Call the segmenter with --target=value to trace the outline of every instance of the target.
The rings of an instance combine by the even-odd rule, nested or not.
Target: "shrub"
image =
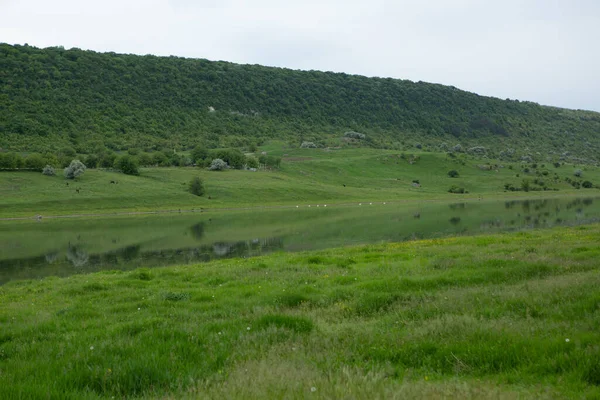
[[[301,144],[300,148],[317,148],[317,145],[313,142],[308,142],[306,141]]]
[[[352,131],[349,131],[344,133],[344,137],[356,139],[365,139],[366,135],[361,133]]]
[[[49,165],[47,165],[43,168],[42,173],[44,175],[49,176],[53,176],[55,175],[55,171],[53,167]]]
[[[452,170],[448,172],[448,176],[452,178],[455,178],[459,176],[459,174],[456,170]]]
[[[244,154],[240,150],[236,149],[220,149],[211,151],[211,159],[220,159],[227,163],[230,168],[238,169],[242,169],[246,162],[246,158]]]
[[[258,168],[259,164],[257,159],[253,156],[250,156],[246,157],[246,166],[249,168]]]
[[[197,164],[207,158],[208,158],[209,154],[208,150],[205,148],[200,146],[196,146],[192,151],[191,154],[191,158],[193,162],[193,163]]]
[[[454,146],[453,147],[453,152],[462,152],[462,145],[458,144]]]
[[[116,154],[112,153],[107,153],[102,156],[99,163],[100,167],[105,168],[112,168],[114,164],[116,158]]]
[[[487,151],[485,147],[479,146],[475,146],[468,149],[467,152],[472,155],[482,155],[486,154]]]
[[[31,153],[25,160],[25,166],[26,168],[38,171],[42,171],[46,162],[42,155],[37,153]]]
[[[469,193],[462,187],[460,187],[456,185],[452,185],[448,191],[449,193],[453,193],[458,194]]]
[[[528,192],[530,189],[530,181],[527,179],[523,179],[521,185],[521,189],[526,192]]]
[[[216,158],[218,159],[213,159],[210,166],[209,165],[209,170],[214,171],[220,171],[224,170],[228,168],[228,164],[224,161],[222,159]]]
[[[93,154],[86,156],[85,163],[86,167],[91,168],[93,169],[97,167],[99,162],[99,158],[94,154]]]
[[[202,196],[205,192],[205,190],[203,182],[199,177],[194,177],[191,181],[189,185],[189,192],[197,196]]]
[[[586,180],[586,181],[583,182],[582,185],[583,188],[592,188],[593,186],[592,182]]]
[[[152,165],[152,155],[148,153],[144,152],[144,153],[139,154],[138,158],[138,162],[140,166],[144,166],[144,167]]]
[[[136,159],[128,155],[124,155],[116,159],[114,164],[114,168],[119,171],[125,174],[130,175],[139,175],[138,165]]]
[[[583,172],[582,171],[581,169],[578,169],[574,171],[574,176],[579,177],[581,177]]]
[[[80,176],[85,172],[86,168],[86,166],[79,160],[72,160],[68,167],[67,166],[64,170],[64,174],[65,178],[70,179],[74,179]]]

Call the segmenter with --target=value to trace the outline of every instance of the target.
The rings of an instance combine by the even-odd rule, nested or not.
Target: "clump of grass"
[[[150,270],[144,269],[139,269],[137,270],[132,272],[130,275],[132,278],[137,279],[144,281],[149,281],[153,279],[153,276]]]
[[[182,293],[168,292],[163,295],[165,301],[175,301],[173,302],[187,300],[191,297],[189,293]]]
[[[85,292],[94,292],[107,290],[106,286],[102,284],[97,282],[92,282],[94,283],[90,283],[83,286],[82,289]]]
[[[355,304],[354,310],[357,315],[364,317],[370,317],[386,311],[393,305],[397,298],[397,296],[387,293],[368,293],[358,298]]]
[[[277,297],[276,304],[289,308],[293,308],[298,307],[304,303],[308,302],[309,298],[301,294],[295,293],[288,293]]]
[[[273,326],[279,328],[287,329],[297,333],[304,334],[311,332],[313,330],[314,326],[313,322],[309,319],[304,317],[291,316],[278,314],[266,315],[262,317],[257,321],[256,325],[258,329],[264,329]]]

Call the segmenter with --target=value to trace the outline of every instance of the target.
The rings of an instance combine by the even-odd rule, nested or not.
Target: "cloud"
[[[172,55],[304,69],[315,69],[443,83],[485,95],[534,101],[549,105],[600,110],[600,81],[596,77],[600,62],[595,42],[600,35],[600,3],[591,0],[553,1],[529,0],[395,0],[348,1],[334,0],[277,1],[271,0],[149,0],[88,2],[61,0],[50,2],[38,0],[0,1],[0,12],[3,16],[0,37],[8,43],[27,43],[41,47],[60,45],[94,50],[142,54]]]

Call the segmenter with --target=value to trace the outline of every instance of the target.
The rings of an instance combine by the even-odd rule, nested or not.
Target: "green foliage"
[[[24,164],[24,161],[20,154],[12,153],[0,153],[0,169],[6,169],[10,170],[15,169],[22,168]]]
[[[42,171],[42,170],[46,164],[47,163],[45,158],[40,154],[36,153],[31,153],[33,154],[28,155],[24,162],[25,168],[37,171]]]
[[[246,166],[249,168],[257,168],[259,167],[259,163],[257,159],[253,156],[247,156],[246,159]]]
[[[583,181],[581,185],[582,185],[583,188],[591,188],[593,187],[593,183],[591,181],[585,180],[587,181]]]
[[[455,178],[459,176],[459,175],[458,171],[454,170],[450,170],[448,173],[448,176],[452,178]]]
[[[124,155],[117,158],[114,163],[114,169],[115,169],[127,175],[139,175],[138,163],[136,159],[129,155]]]
[[[531,103],[485,97],[442,85],[383,78],[369,78],[341,73],[302,71],[174,57],[139,56],[58,48],[38,49],[34,47],[0,44],[0,69],[7,84],[0,87],[0,117],[1,125],[0,148],[16,151],[52,151],[71,160],[79,153],[98,154],[107,149],[115,151],[143,149],[147,151],[166,149],[179,151],[201,145],[208,149],[218,147],[245,147],[275,138],[297,143],[311,141],[320,145],[339,143],[339,132],[348,131],[366,134],[365,145],[381,147],[403,146],[397,141],[400,136],[404,143],[421,143],[424,149],[440,143],[460,143],[467,148],[485,147],[487,153],[495,149],[535,147],[541,154],[568,152],[581,159],[595,159],[600,149],[597,133],[600,128],[600,115],[594,112],[565,110]]]
[[[530,179],[523,179],[521,183],[521,189],[526,192],[530,192],[529,191],[531,188],[531,184],[529,180]]]
[[[213,160],[216,159],[220,159],[227,163],[230,168],[238,169],[242,169],[246,162],[246,158],[244,154],[238,149],[217,149],[210,152],[210,156]]]
[[[462,187],[460,187],[456,185],[452,185],[449,189],[448,191],[449,193],[460,194],[469,193]]]
[[[191,159],[193,163],[199,164],[209,157],[209,153],[207,149],[201,146],[197,146],[192,150],[191,155]]]
[[[99,162],[99,166],[102,168],[113,168],[117,156],[114,152],[110,152],[102,155]]]
[[[576,169],[574,172],[574,176],[576,177],[580,177],[584,174],[583,173],[581,169]]]
[[[266,168],[279,168],[281,164],[281,159],[282,158],[273,156],[267,155],[260,155],[258,159],[258,162],[264,166]]]
[[[85,159],[85,164],[87,168],[91,168],[92,169],[97,168],[100,161],[99,157],[95,154],[89,154]]]
[[[79,160],[73,160],[69,165],[69,166],[64,169],[64,174],[65,178],[70,179],[74,179],[80,177],[85,172],[86,168],[86,166]]]
[[[205,190],[204,185],[202,179],[198,177],[194,177],[191,181],[189,185],[189,192],[197,196],[201,196],[205,194]]]

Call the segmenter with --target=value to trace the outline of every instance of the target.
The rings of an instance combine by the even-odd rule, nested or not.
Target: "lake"
[[[420,205],[365,203],[342,206],[286,208],[282,209],[174,214],[93,218],[52,219],[17,221],[0,221],[0,285],[12,280],[42,278],[48,276],[63,276],[109,269],[127,269],[197,263],[219,258],[238,257],[250,257],[277,251],[292,252],[370,243],[393,242],[458,235],[471,235],[600,222],[600,198],[552,198],[548,199],[501,201],[482,201],[458,203],[425,203]]]

